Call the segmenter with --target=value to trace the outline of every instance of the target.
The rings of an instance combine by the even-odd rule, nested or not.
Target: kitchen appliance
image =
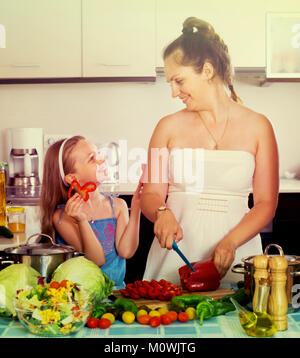
[[[41,187],[43,168],[43,128],[6,128],[6,150],[8,166],[8,174],[7,197],[26,197],[39,196]]]
[[[284,255],[283,249],[279,245],[275,244],[270,244],[265,248],[264,255],[271,257],[275,255],[268,255],[269,247],[274,247],[278,249],[280,256],[284,256],[288,262],[287,277],[286,291],[289,305],[289,312],[296,308],[293,303],[293,297],[297,295],[297,291],[293,290],[293,286],[298,285],[300,286],[300,256],[290,255]],[[255,255],[246,257],[241,259],[242,263],[237,264],[232,267],[232,272],[242,274],[244,275],[244,282],[245,292],[253,297],[255,289],[254,271],[254,267],[253,260]]]
[[[24,245],[5,249],[4,251],[6,255],[4,260],[6,264],[9,263],[9,256],[11,257],[11,264],[18,263],[26,264],[32,267],[48,280],[51,279],[52,274],[59,265],[70,258],[80,256],[84,256],[84,254],[76,251],[72,246],[62,245],[55,244],[50,236],[45,234],[38,233],[30,236],[26,241]],[[35,237],[38,238],[32,243],[29,242]],[[41,237],[47,237],[45,239]]]
[[[107,168],[108,174],[108,179],[105,180],[101,183],[106,184],[118,184],[119,182],[119,174],[120,152],[120,148],[118,143],[114,142],[107,142],[109,143],[97,144],[96,144],[98,151],[99,154],[106,159]]]

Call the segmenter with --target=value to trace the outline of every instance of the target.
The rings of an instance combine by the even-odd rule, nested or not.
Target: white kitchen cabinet
[[[0,50],[0,78],[40,78],[63,77],[81,77],[81,0],[0,0],[0,23],[4,25],[6,30],[6,48]]]
[[[187,17],[193,16],[204,20],[210,23],[228,46],[231,57],[232,63],[234,67],[265,67],[265,18],[267,12],[288,12],[299,11],[300,7],[299,0],[291,0],[287,1],[277,0],[254,0],[250,1],[232,0],[212,0],[208,1],[200,0],[189,0],[185,1],[179,0],[156,0],[157,29],[156,34],[157,51],[156,56],[156,66],[160,67],[163,66],[162,51],[165,46],[181,34],[182,24]]]
[[[155,76],[155,0],[112,0],[108,1],[90,0],[82,0],[82,27],[83,31],[82,38],[83,77],[116,77]]]

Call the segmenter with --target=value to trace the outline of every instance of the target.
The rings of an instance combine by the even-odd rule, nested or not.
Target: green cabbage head
[[[102,300],[108,297],[112,293],[112,289],[115,283],[114,281],[110,280],[106,274],[93,262],[89,260],[82,256],[69,259],[58,266],[52,275],[52,279],[59,282],[63,280],[69,280],[78,285],[86,289],[90,295],[91,298],[98,300]]]
[[[0,316],[15,316],[16,314],[13,303],[13,299],[15,295],[17,290],[26,288],[28,285],[33,287],[37,284],[38,280],[37,276],[40,276],[40,273],[28,265],[19,263],[21,264],[13,264],[5,268],[0,271]]]

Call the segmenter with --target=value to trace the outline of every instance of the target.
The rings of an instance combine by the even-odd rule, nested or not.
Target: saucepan
[[[11,257],[11,264],[21,263],[26,264],[32,267],[48,280],[50,279],[55,269],[63,262],[73,257],[80,256],[84,256],[84,254],[75,250],[73,247],[65,245],[57,245],[50,236],[45,234],[38,233],[30,236],[26,241],[24,245],[5,249],[4,252]],[[39,242],[42,237],[46,237],[48,240],[43,239],[43,243]],[[38,238],[32,243],[29,242],[35,237]],[[5,263],[9,263],[8,259]]]
[[[287,279],[286,290],[288,301],[291,306],[293,298],[297,293],[297,290],[294,289],[300,286],[300,256],[290,255],[284,255],[283,249],[279,245],[275,244],[270,244],[265,248],[264,255],[271,257],[276,255],[269,255],[268,252],[270,247],[274,247],[279,250],[279,255],[284,257],[288,260]],[[244,274],[244,282],[245,292],[253,297],[254,292],[255,288],[254,271],[254,267],[253,260],[256,255],[252,256],[249,256],[242,259],[242,263],[233,266],[231,270],[235,273]],[[298,284],[299,286],[294,286]]]

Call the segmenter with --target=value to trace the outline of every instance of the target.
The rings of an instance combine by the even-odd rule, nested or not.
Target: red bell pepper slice
[[[81,186],[77,180],[73,180],[70,186],[68,193],[68,198],[70,199],[73,191],[77,192],[78,194],[82,196],[83,200],[86,201],[89,199],[89,192],[91,192],[95,191],[97,187],[95,183],[93,182],[88,182]]]

